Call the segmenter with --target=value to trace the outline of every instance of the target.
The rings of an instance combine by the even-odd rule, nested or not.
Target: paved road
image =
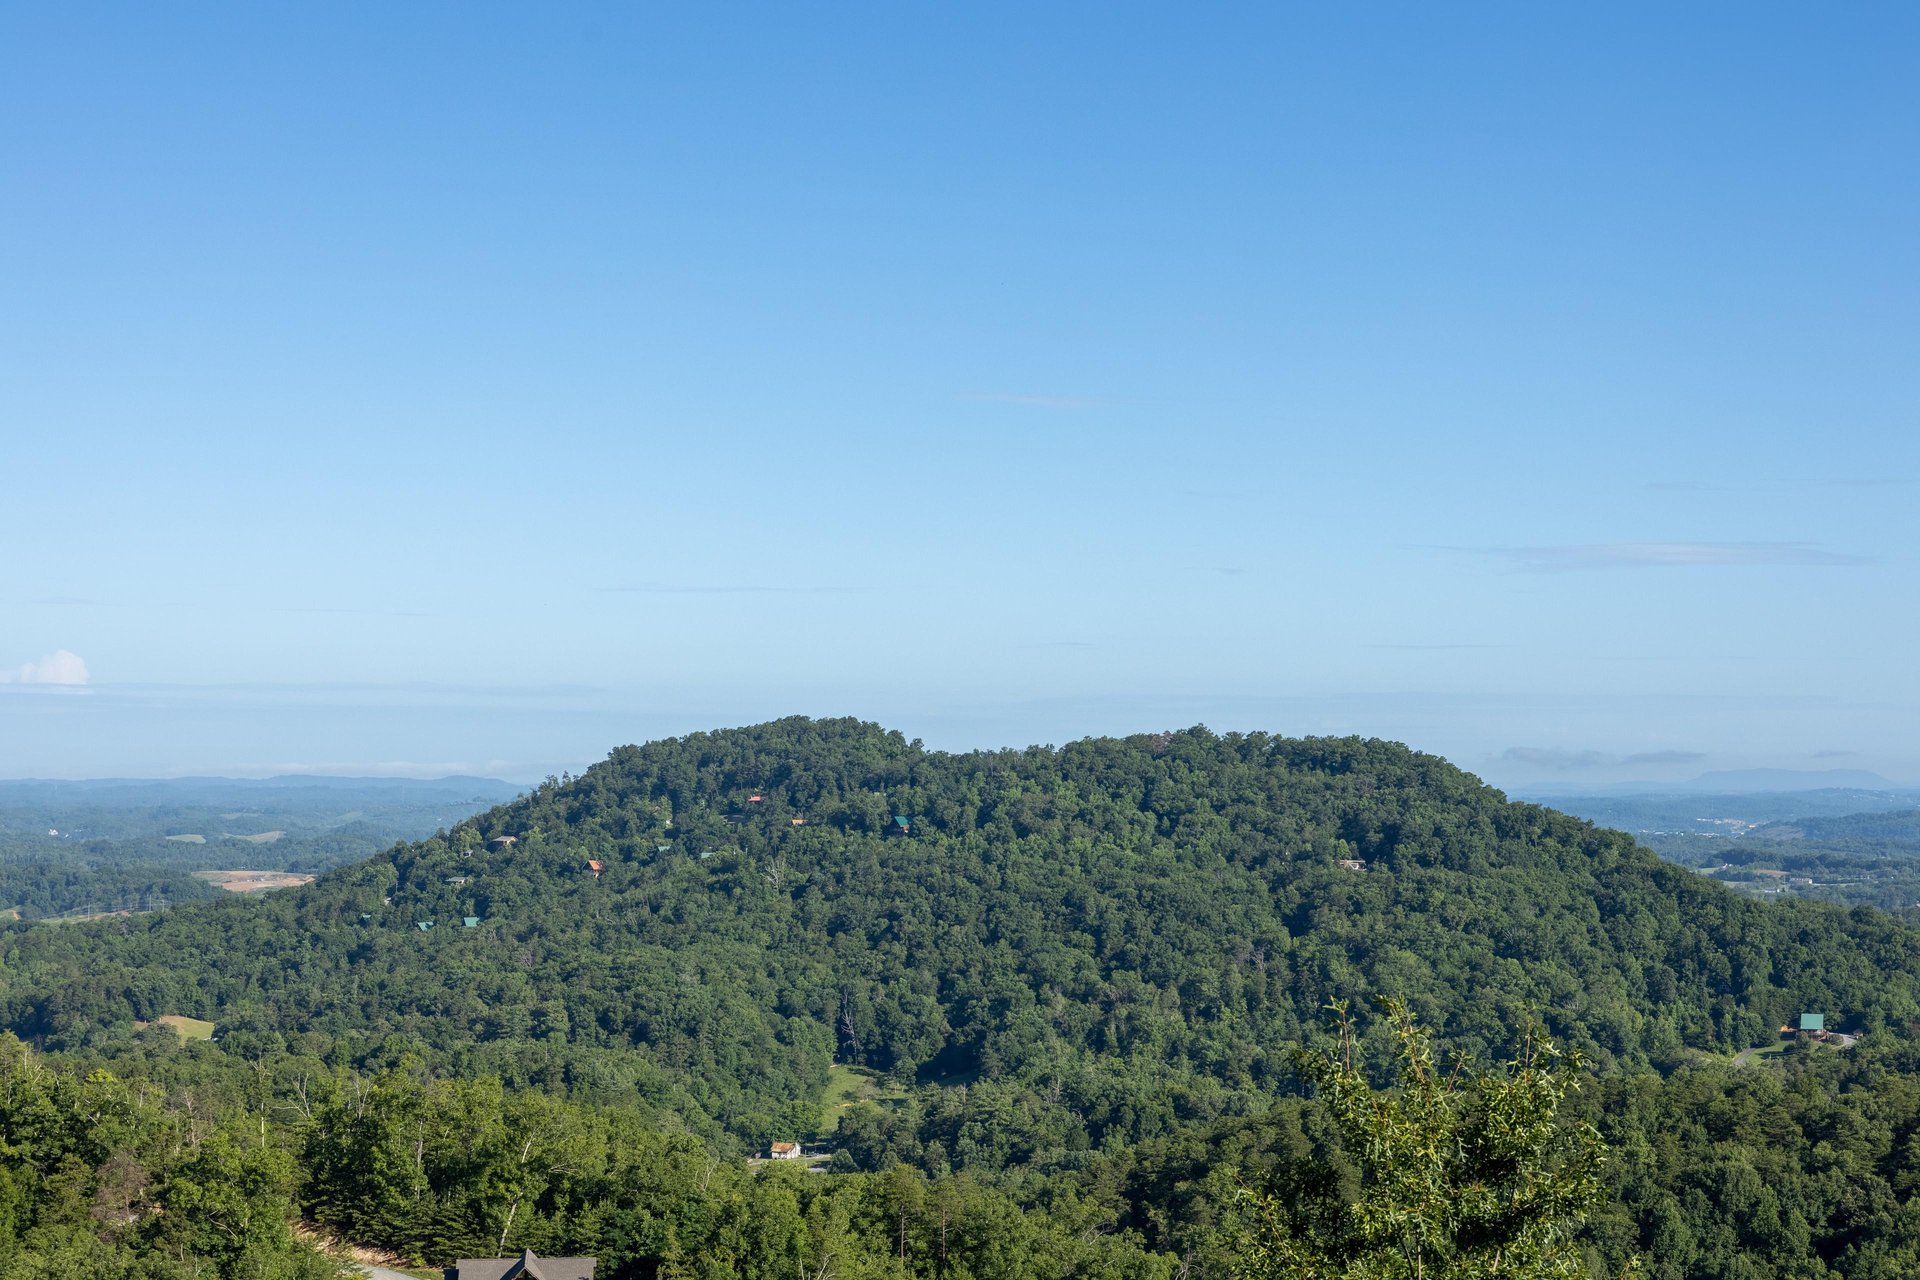
[[[368,1264],[355,1264],[361,1273],[373,1280],[415,1280],[415,1278],[394,1270]]]

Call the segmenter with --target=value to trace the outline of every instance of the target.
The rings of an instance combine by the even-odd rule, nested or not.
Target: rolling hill
[[[1179,732],[1007,752],[937,753],[867,723],[797,719],[615,750],[606,762],[458,825],[267,900],[193,903],[165,913],[61,930],[15,925],[0,933],[0,1023],[41,1046],[113,1054],[140,1021],[176,1014],[213,1020],[228,1041],[294,1044],[332,1063],[382,1066],[412,1052],[442,1070],[652,1106],[708,1134],[751,1142],[812,1128],[834,1063],[881,1072],[925,1100],[918,1123],[953,1167],[997,1170],[1251,1111],[1298,1085],[1285,1055],[1322,1024],[1329,1001],[1398,993],[1455,1048],[1497,1053],[1529,1009],[1602,1064],[1672,1066],[1766,1042],[1785,1018],[1811,1008],[1850,1030],[1901,1032],[1920,1021],[1914,932],[1875,912],[1748,902],[1592,824],[1507,799],[1444,761],[1380,741]],[[1005,1107],[994,1124],[936,1112],[956,1082],[971,1082],[970,1104]]]

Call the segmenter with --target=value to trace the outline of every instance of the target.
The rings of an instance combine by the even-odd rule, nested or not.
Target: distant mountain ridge
[[[1747,795],[1844,791],[1881,795],[1888,794],[1920,798],[1920,787],[1902,786],[1872,771],[1843,769],[1825,770],[1750,769],[1706,772],[1682,781],[1643,780],[1584,784],[1572,779],[1533,783],[1511,789],[1518,796],[1600,796]]]

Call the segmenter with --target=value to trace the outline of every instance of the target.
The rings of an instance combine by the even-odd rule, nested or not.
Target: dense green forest
[[[1113,1210],[1065,1194],[1040,1210],[964,1178],[933,1182],[904,1167],[882,1175],[815,1177],[788,1166],[757,1174],[641,1111],[574,1104],[540,1092],[505,1092],[497,1080],[429,1080],[412,1060],[372,1079],[341,1075],[298,1055],[231,1057],[211,1045],[176,1046],[165,1029],[146,1034],[126,1077],[41,1063],[9,1036],[0,1046],[0,1279],[18,1280],[329,1280],[350,1274],[321,1243],[345,1237],[419,1263],[521,1250],[598,1255],[607,1279],[785,1280],[798,1274],[890,1280],[919,1276],[1125,1280],[1175,1276],[1179,1260],[1143,1249],[1136,1232],[1113,1233]]]
[[[139,863],[112,862],[102,865],[51,859],[0,863],[0,900],[7,910],[26,918],[88,917],[120,911],[147,911],[215,896],[222,891],[188,871]]]
[[[1906,1207],[1918,1169],[1910,1036],[1920,1021],[1920,935],[1878,911],[1747,900],[1590,823],[1504,797],[1443,761],[1379,741],[1179,732],[1016,751],[943,754],[857,721],[789,721],[617,750],[604,764],[295,891],[62,928],[20,922],[0,931],[0,1023],[57,1060],[152,1081],[197,1065],[241,1113],[272,1117],[303,1210],[346,1234],[433,1259],[495,1231],[549,1253],[622,1239],[606,1190],[541,1190],[503,1227],[494,1173],[428,1171],[423,1134],[473,1132],[475,1123],[425,1119],[468,1104],[571,1117],[565,1125],[631,1127],[605,1145],[641,1155],[674,1142],[744,1196],[786,1186],[802,1219],[866,1221],[862,1196],[966,1197],[1056,1250],[1101,1239],[1115,1252],[1047,1270],[944,1270],[903,1244],[905,1274],[1143,1274],[1186,1264],[1224,1275],[1233,1175],[1280,1183],[1339,1155],[1289,1051],[1319,1033],[1329,1001],[1400,996],[1447,1050],[1498,1059],[1530,1016],[1593,1062],[1599,1083],[1581,1096],[1617,1152],[1587,1248],[1609,1270],[1636,1251],[1654,1276],[1894,1275],[1915,1256]],[[777,1137],[830,1143],[842,1178],[749,1180],[732,1158]],[[1850,1054],[1818,1046],[1735,1066],[1803,1010],[1865,1038]],[[329,1108],[365,1108],[398,1089],[400,1129],[354,1131],[387,1156],[341,1155]],[[823,1110],[830,1071],[877,1072],[889,1085],[877,1103]],[[138,1026],[168,1013],[213,1020],[219,1042],[183,1049]],[[673,1238],[707,1242],[714,1209]],[[413,1174],[389,1157],[412,1133]]]
[[[80,1059],[48,1065],[9,1039],[0,1047],[0,1277],[302,1277],[334,1275],[294,1222],[429,1262],[519,1249],[600,1255],[608,1278],[830,1275],[842,1277],[1186,1277],[1235,1275],[1244,1237],[1245,1187],[1290,1205],[1341,1194],[1354,1158],[1317,1100],[1280,1096],[1257,1113],[1091,1154],[1075,1165],[1006,1185],[967,1175],[932,1177],[904,1162],[872,1174],[810,1175],[786,1165],[751,1169],[643,1107],[587,1103],[480,1079],[438,1079],[412,1058],[375,1075],[349,1072],[263,1038],[183,1044],[157,1027],[120,1052],[117,1076]],[[1920,1053],[1893,1039],[1846,1054],[1802,1044],[1762,1069],[1714,1065],[1594,1078],[1570,1100],[1569,1122],[1593,1122],[1611,1154],[1598,1168],[1603,1203],[1576,1240],[1591,1275],[1615,1275],[1629,1256],[1659,1280],[1840,1276],[1896,1280],[1920,1269]]]

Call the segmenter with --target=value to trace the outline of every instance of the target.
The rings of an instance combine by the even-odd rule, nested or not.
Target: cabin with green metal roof
[[[1825,1027],[1824,1013],[1802,1013],[1799,1018],[1798,1029],[1799,1036],[1817,1039],[1825,1039],[1828,1033]]]

